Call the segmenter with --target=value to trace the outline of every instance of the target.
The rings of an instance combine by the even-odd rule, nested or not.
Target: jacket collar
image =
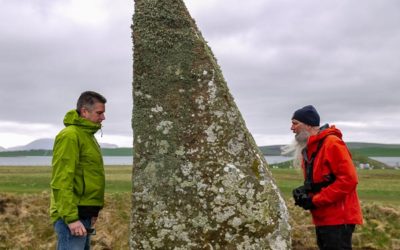
[[[318,134],[314,135],[309,137],[307,144],[307,147],[309,152],[313,152],[317,148],[319,141],[324,139],[326,136],[330,135],[334,135],[342,139],[342,134],[340,130],[338,129],[333,125],[332,125],[327,128],[320,130]]]
[[[83,118],[80,116],[79,115],[75,109],[67,112],[64,118],[64,125],[67,127],[73,125],[80,127],[86,131],[93,134],[97,132],[100,128],[101,130],[101,124],[99,124],[95,123]]]

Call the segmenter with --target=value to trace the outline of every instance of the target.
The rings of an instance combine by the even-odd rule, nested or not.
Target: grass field
[[[51,167],[13,167],[0,167],[0,226],[0,249],[54,249],[56,239],[48,217],[49,184],[51,173]],[[353,238],[354,249],[400,249],[400,170],[359,170],[359,182],[358,191],[362,204],[365,224],[357,228]],[[129,222],[130,212],[131,166],[107,166],[106,171],[106,205],[101,214],[97,227],[98,234],[92,240],[93,249],[128,249]],[[299,170],[287,169],[273,169],[272,173],[286,200],[291,216],[291,224],[293,228],[293,249],[316,249],[314,230],[309,213],[292,205],[291,190],[302,183],[302,176]]]

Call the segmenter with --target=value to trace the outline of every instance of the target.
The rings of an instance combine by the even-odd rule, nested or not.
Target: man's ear
[[[88,112],[88,110],[84,107],[83,106],[80,110],[80,116],[84,118],[87,118]]]

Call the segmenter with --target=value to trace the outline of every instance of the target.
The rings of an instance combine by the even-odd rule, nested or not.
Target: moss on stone
[[[271,249],[273,245],[282,247],[273,249],[287,249],[290,244],[290,237],[286,206],[268,170],[267,165],[247,128],[241,115],[230,93],[221,71],[213,54],[186,9],[182,0],[136,0],[133,20],[134,62],[134,78],[133,87],[134,107],[132,121],[135,136],[134,141],[135,152],[133,172],[132,219],[130,245],[132,249],[228,249]]]

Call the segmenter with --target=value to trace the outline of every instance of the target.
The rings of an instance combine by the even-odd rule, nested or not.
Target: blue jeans
[[[90,236],[89,234],[85,236],[73,236],[70,231],[67,224],[63,221],[63,220],[59,219],[54,223],[54,228],[57,234],[58,238],[57,246],[57,250],[89,250],[90,248]],[[90,228],[91,226],[91,218],[88,218],[84,219],[80,219],[80,220],[85,227],[86,228]]]

